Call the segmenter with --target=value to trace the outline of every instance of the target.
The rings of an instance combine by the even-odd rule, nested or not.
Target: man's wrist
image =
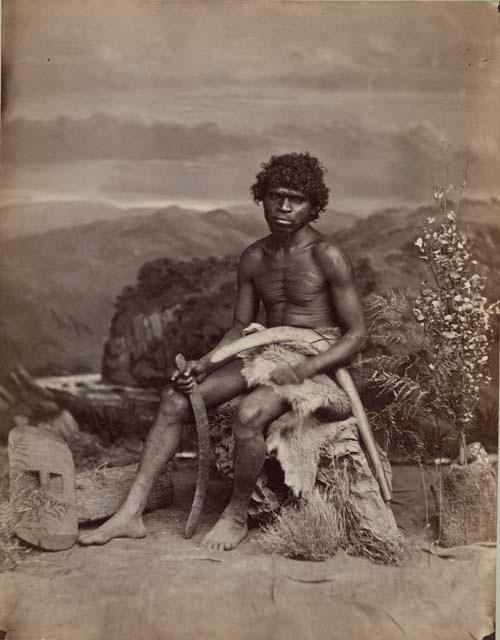
[[[210,363],[210,357],[209,353],[198,360],[198,363],[205,367],[208,367]]]
[[[317,371],[307,362],[303,362],[293,367],[294,372],[299,379],[302,380],[312,377]]]

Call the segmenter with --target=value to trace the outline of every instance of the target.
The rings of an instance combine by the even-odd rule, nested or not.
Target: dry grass
[[[67,510],[67,504],[56,499],[39,487],[35,479],[22,472],[14,472],[11,478],[12,485],[16,487],[15,492],[16,498],[15,502],[7,501],[0,502],[0,569],[10,569],[15,567],[22,555],[30,551],[31,547],[22,546],[14,535],[17,524],[25,517],[30,518],[37,517],[39,513],[47,513],[61,517]]]
[[[301,502],[298,507],[294,506],[284,507],[271,524],[264,528],[260,536],[260,540],[266,551],[287,557],[306,560],[321,561],[334,556],[340,546],[341,538],[341,518],[333,502],[327,500],[316,488],[308,499]]]
[[[7,448],[3,446],[0,450],[0,572],[6,570],[13,569],[16,565],[21,557],[26,553],[26,549],[22,547],[18,540],[14,537],[13,532],[21,514],[17,513],[11,506],[9,502],[9,478]]]
[[[13,569],[17,565],[19,561],[28,550],[21,545],[17,538],[14,537],[14,529],[19,519],[20,515],[13,510],[9,502],[4,501],[0,503],[0,572]]]
[[[357,517],[352,508],[350,500],[350,486],[347,464],[335,469],[335,488],[321,490],[317,488],[309,495],[301,499],[296,505],[284,507],[271,523],[262,529],[259,540],[266,551],[297,559],[319,561],[333,557],[340,548],[352,555],[359,555],[367,557],[374,562],[386,564],[399,564],[402,552],[402,537],[389,532],[382,538],[376,537],[374,533],[361,526]]]

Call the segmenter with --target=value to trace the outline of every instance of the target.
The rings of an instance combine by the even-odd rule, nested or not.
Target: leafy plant
[[[481,388],[491,381],[488,369],[488,352],[493,333],[493,318],[500,312],[499,301],[489,303],[484,295],[486,280],[477,270],[477,262],[473,257],[471,243],[464,232],[458,228],[456,210],[448,207],[447,195],[452,187],[435,189],[436,216],[428,218],[421,236],[414,242],[420,253],[420,258],[427,263],[432,281],[422,283],[420,294],[414,305],[415,317],[423,329],[427,349],[431,357],[428,363],[430,384],[437,390],[432,399],[432,407],[443,414],[452,424],[460,436],[460,460],[464,464],[466,434],[471,428],[479,401]]]
[[[423,331],[413,316],[411,302],[400,292],[390,291],[384,294],[372,294],[365,301],[366,316],[369,322],[370,348],[368,352],[358,364],[359,371],[364,389],[369,412],[369,418],[374,430],[382,433],[386,449],[390,448],[393,456],[417,460],[426,452],[431,455],[431,447],[415,429],[416,416],[426,414],[428,407],[428,398],[430,391],[427,387],[427,355],[423,339]]]
[[[442,456],[443,446],[452,439],[452,433],[459,441],[459,458],[464,463],[466,434],[470,431],[477,416],[481,389],[491,380],[488,370],[488,354],[493,332],[493,317],[499,313],[499,302],[488,303],[484,294],[486,279],[478,271],[470,240],[456,222],[462,193],[453,209],[449,205],[448,194],[453,190],[452,186],[435,188],[436,213],[429,217],[415,243],[420,257],[427,265],[430,278],[422,283],[418,297],[413,302],[398,292],[369,296],[367,306],[373,351],[362,363],[365,381],[375,392],[380,401],[373,411],[371,417],[375,427],[383,430],[388,444],[400,449],[404,457],[418,459],[423,455]],[[423,434],[414,426],[420,422],[434,423],[436,427]],[[438,427],[447,424],[444,435]],[[442,147],[444,168],[446,150]]]

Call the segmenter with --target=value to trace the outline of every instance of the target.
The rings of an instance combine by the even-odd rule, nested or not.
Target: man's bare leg
[[[162,394],[160,407],[156,420],[147,437],[140,464],[132,486],[124,503],[118,512],[95,531],[84,533],[78,538],[82,545],[103,544],[116,537],[140,538],[145,536],[146,532],[142,518],[142,514],[153,486],[165,465],[175,454],[179,446],[183,422],[191,417],[188,397],[168,387]],[[230,363],[209,375],[199,386],[207,406],[215,406],[238,395],[246,390],[246,384],[241,374],[241,360]]]
[[[286,404],[278,395],[268,388],[260,387],[244,398],[236,412],[233,425],[233,431],[235,439],[234,468],[234,483],[233,492],[230,502],[216,524],[203,540],[202,545],[210,549],[219,550],[227,550],[235,548],[247,534],[247,519],[249,502],[266,457],[266,449],[264,435],[265,430],[270,423],[284,413],[288,408]]]

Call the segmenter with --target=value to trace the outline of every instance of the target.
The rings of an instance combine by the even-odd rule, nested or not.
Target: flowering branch
[[[420,254],[420,258],[426,262],[433,277],[434,287],[424,281],[413,309],[415,317],[422,327],[429,346],[428,353],[432,354],[432,361],[428,365],[439,395],[442,408],[460,433],[464,433],[469,427],[479,400],[480,389],[491,380],[488,371],[488,356],[489,344],[492,334],[492,318],[499,313],[499,302],[489,304],[483,294],[486,279],[477,272],[477,261],[473,258],[469,239],[457,227],[456,213],[447,207],[447,194],[451,189],[435,189],[438,221],[435,217],[428,218],[421,235],[415,242]]]

